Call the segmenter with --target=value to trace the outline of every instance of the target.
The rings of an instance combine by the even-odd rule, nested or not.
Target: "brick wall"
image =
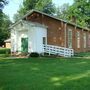
[[[48,26],[47,31],[47,44],[55,45],[63,47],[68,47],[68,29],[71,29],[72,31],[72,47],[75,51],[76,52],[82,52],[89,51],[90,49],[90,47],[88,47],[88,34],[90,34],[90,31],[85,30],[81,28],[75,26],[64,22],[50,17],[42,14],[41,13],[37,13],[35,12],[33,13],[27,17],[23,19],[28,20],[29,20],[33,22],[37,22],[44,25]],[[76,34],[78,30],[80,33],[80,48],[77,48],[77,38]],[[85,48],[83,47],[84,43],[83,38],[83,33],[86,33],[87,35],[87,41],[86,39],[87,43],[87,47]]]

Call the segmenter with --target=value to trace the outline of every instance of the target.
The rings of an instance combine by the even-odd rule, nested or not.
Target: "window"
[[[80,32],[78,30],[76,37],[77,35],[77,48],[80,48]]]
[[[46,44],[46,37],[43,37],[43,44]]]
[[[90,33],[88,36],[88,47],[90,47]]]
[[[83,34],[83,35],[84,47],[85,49],[86,47],[86,33]]]
[[[70,28],[68,31],[68,48],[72,48],[72,30]]]

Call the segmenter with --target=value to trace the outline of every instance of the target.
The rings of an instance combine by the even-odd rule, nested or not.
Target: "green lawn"
[[[20,59],[1,59],[0,57],[0,90],[90,90],[90,59],[80,58],[38,58]]]

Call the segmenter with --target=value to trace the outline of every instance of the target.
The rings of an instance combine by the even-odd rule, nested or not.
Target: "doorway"
[[[26,53],[28,52],[28,38],[21,38],[21,52]]]

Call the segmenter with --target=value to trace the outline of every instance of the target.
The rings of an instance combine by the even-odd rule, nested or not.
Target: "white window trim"
[[[90,34],[88,34],[88,47],[90,47]]]
[[[77,48],[80,48],[80,32],[78,30],[76,34],[77,40]]]
[[[68,48],[72,48],[72,30],[70,28],[68,31]],[[71,37],[70,35],[71,33]]]
[[[83,33],[83,38],[84,44],[84,48],[86,48],[86,33]]]

